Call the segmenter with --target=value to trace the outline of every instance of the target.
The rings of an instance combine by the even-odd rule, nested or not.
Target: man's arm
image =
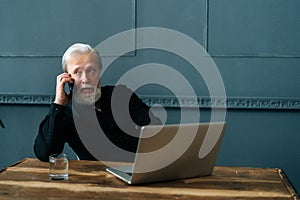
[[[150,125],[158,125],[162,124],[162,123],[159,118],[155,116],[148,105],[146,105],[133,91],[130,101],[130,112],[135,123],[140,126]]]
[[[34,150],[36,157],[42,161],[48,161],[49,157],[49,155],[56,153],[60,153],[63,151],[65,140],[63,136],[63,135],[65,131],[61,127],[62,119],[61,121],[62,112],[64,111],[65,107],[65,106],[58,105],[53,103],[52,105],[51,103],[50,109],[48,114],[45,118],[40,124],[37,137],[36,138],[34,142]]]

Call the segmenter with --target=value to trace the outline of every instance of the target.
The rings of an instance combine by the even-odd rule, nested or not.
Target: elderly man
[[[159,119],[152,114],[149,107],[140,100],[136,94],[124,86],[100,86],[101,62],[101,58],[98,52],[86,44],[77,43],[69,47],[63,56],[62,61],[63,73],[57,76],[56,85],[56,93],[54,102],[51,105],[48,113],[39,126],[39,131],[34,143],[34,150],[36,157],[43,161],[47,161],[50,154],[58,154],[62,152],[67,142],[80,159],[89,160],[97,160],[86,147],[82,141],[79,132],[75,122],[78,121],[89,121],[89,117],[80,115],[85,112],[88,113],[96,113],[97,120],[106,137],[115,145],[124,150],[131,152],[135,152],[138,141],[138,131],[133,131],[128,134],[128,130],[138,130],[138,127],[150,124],[160,123]],[[122,128],[122,118],[126,119],[130,118],[133,123],[124,122],[129,126],[126,128]],[[72,86],[72,92],[68,94],[64,89],[66,85]],[[89,122],[83,125],[89,126]],[[84,127],[90,129],[93,127]],[[101,145],[101,140],[98,144]]]

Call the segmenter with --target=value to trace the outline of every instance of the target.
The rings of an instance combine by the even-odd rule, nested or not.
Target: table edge
[[[279,168],[277,168],[277,171],[279,175],[283,181],[284,184],[287,189],[292,196],[291,197],[295,200],[299,200],[299,197],[296,190],[293,186],[291,182],[288,177],[284,171],[285,170],[283,170]]]
[[[1,169],[0,168],[0,173],[1,173],[11,167],[13,167],[20,164],[21,163],[25,162],[25,161],[33,158],[25,158],[21,160],[11,164],[12,165],[9,165]]]
[[[284,171],[283,169],[279,168],[269,168],[270,169],[276,170],[276,171],[280,177],[284,185],[290,194],[292,199],[297,200],[299,200],[298,192],[295,188],[292,183],[289,179],[287,175]],[[7,170],[8,168],[13,167],[30,160],[34,160],[38,158],[29,158],[27,157],[20,160],[2,169],[0,169],[0,173],[1,173]],[[221,167],[230,167],[228,166],[218,166]],[[251,167],[245,167],[248,168],[253,168]],[[236,166],[234,167],[238,167],[240,166]],[[268,169],[268,168],[264,168],[264,169]]]

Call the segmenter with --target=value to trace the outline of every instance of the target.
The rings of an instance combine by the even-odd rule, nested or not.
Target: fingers
[[[74,80],[71,76],[71,75],[67,73],[64,73],[57,76],[56,91],[56,95],[54,103],[62,105],[66,105],[67,104],[69,100],[69,96],[65,93],[64,88],[64,84],[68,82],[73,84]]]
[[[63,86],[66,82],[73,83],[74,81],[74,80],[71,76],[71,75],[67,73],[64,73],[57,76],[57,85],[59,85]]]

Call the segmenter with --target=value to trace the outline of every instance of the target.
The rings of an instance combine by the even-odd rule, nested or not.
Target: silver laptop
[[[180,179],[203,176],[207,176],[211,174],[214,166],[224,133],[226,126],[226,122],[212,122],[208,123],[179,124],[171,125],[150,125],[141,128],[140,138],[135,157],[134,163],[130,163],[125,165],[107,168],[106,170],[129,184],[140,184],[144,183],[157,182]]]

